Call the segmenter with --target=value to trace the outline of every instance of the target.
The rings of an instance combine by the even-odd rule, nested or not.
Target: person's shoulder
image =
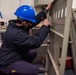
[[[16,19],[12,19],[7,22],[9,23],[16,23],[17,20]]]

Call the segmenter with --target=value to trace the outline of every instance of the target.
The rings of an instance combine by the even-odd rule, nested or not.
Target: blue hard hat
[[[27,5],[23,5],[21,6],[16,10],[14,14],[18,17],[24,20],[30,21],[31,22],[36,23],[35,16],[35,12],[33,8],[31,6]]]

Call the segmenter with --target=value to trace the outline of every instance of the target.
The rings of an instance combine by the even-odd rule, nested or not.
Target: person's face
[[[18,22],[20,26],[25,26],[27,28],[33,25],[33,23],[31,22],[20,19],[18,19]]]

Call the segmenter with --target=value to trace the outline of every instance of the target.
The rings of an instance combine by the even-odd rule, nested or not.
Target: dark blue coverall
[[[4,36],[2,45],[0,51],[0,70],[8,74],[15,73],[18,75],[38,75],[39,69],[38,71],[38,67],[31,63],[34,59],[36,56],[36,52],[33,52],[30,50],[40,47],[47,35],[49,31],[49,27],[44,25],[42,25],[38,32],[33,36],[30,36],[28,33],[28,32],[30,28],[28,29],[24,28],[24,26],[19,26],[21,27],[16,26],[16,20],[11,20],[10,19],[9,24],[5,33],[5,36]],[[36,22],[35,26],[42,21],[42,17],[45,18],[46,18],[46,14],[44,10],[42,11],[38,14],[36,16]]]

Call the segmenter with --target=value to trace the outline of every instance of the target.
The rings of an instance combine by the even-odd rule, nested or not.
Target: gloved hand
[[[42,21],[42,25],[49,26],[49,20],[47,18]]]

